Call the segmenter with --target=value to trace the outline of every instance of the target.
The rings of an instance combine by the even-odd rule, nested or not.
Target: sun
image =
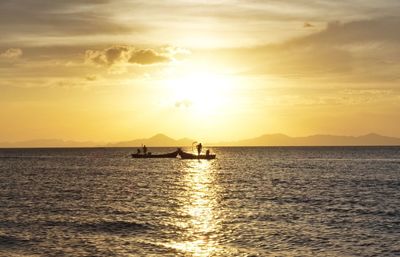
[[[177,107],[189,108],[198,113],[206,113],[223,107],[227,103],[229,91],[233,85],[232,80],[229,76],[210,72],[193,72],[168,81],[167,86],[171,93]]]

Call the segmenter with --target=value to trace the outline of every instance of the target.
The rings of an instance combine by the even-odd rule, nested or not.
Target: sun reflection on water
[[[193,256],[204,257],[214,255],[218,250],[216,239],[218,232],[217,207],[217,193],[215,179],[215,171],[212,166],[212,162],[205,161],[194,160],[188,163],[184,170],[185,174],[183,180],[186,189],[182,198],[184,202],[182,212],[189,218],[183,222],[178,222],[180,226],[185,228],[186,234],[183,238],[183,240],[170,243],[169,246],[177,250]]]

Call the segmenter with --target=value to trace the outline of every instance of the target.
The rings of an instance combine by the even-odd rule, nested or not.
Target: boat
[[[153,153],[141,154],[139,153],[131,154],[132,158],[176,158],[179,152],[178,150],[171,153],[161,154],[151,154]]]
[[[179,156],[183,159],[205,159],[209,160],[210,159],[214,159],[216,158],[216,154],[201,154],[199,155],[188,153],[185,152],[180,149],[178,149]]]

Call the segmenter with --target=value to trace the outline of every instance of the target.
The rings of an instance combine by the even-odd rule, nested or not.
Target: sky
[[[389,136],[400,137],[400,9],[399,0],[224,0],[215,1],[185,0],[146,1],[120,0],[1,0],[0,6],[0,142],[50,138],[70,140],[112,142],[152,136],[157,133],[163,133],[175,138],[189,137],[207,141],[237,140],[272,133],[282,133],[294,136],[304,136],[314,134],[361,135],[373,132]]]

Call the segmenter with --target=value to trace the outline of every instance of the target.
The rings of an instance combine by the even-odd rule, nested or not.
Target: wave
[[[79,224],[79,227],[82,228],[89,230],[103,232],[115,233],[122,232],[128,232],[143,231],[152,229],[152,226],[148,224],[144,223],[133,222],[123,221],[98,221],[100,222],[89,223]]]
[[[0,235],[0,247],[14,247],[20,245],[25,245],[28,240],[14,236],[4,235]]]

